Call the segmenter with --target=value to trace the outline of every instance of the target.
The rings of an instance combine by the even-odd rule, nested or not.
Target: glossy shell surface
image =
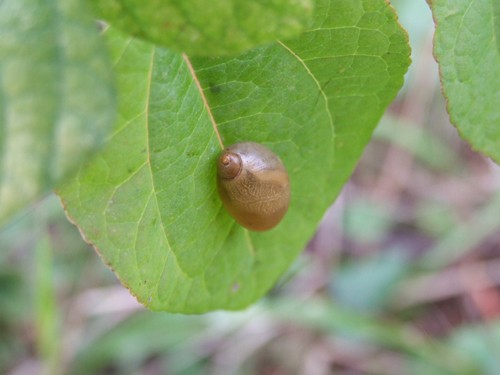
[[[288,209],[290,198],[290,186],[288,173],[279,157],[266,147],[260,144],[252,142],[241,142],[233,145],[225,149],[219,156],[217,170],[217,182],[219,194],[226,209],[240,225],[254,231],[264,231],[275,227],[282,219]]]

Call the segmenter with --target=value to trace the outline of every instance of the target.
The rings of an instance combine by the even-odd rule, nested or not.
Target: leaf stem
[[[216,135],[219,143],[223,150],[225,148],[217,125],[212,113],[209,105],[197,76],[189,58],[185,53],[182,53],[183,58],[187,65],[187,66],[200,93],[205,107],[207,111],[213,126]]]

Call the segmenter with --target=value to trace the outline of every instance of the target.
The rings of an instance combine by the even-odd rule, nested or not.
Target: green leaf
[[[440,67],[441,82],[448,101],[448,109],[452,123],[456,125],[461,135],[477,150],[489,156],[500,164],[500,112],[498,107],[500,102],[500,2],[496,0],[460,0],[454,1],[434,0],[430,2],[436,24],[434,52]]]
[[[385,108],[397,93],[408,65],[409,49],[404,31],[398,26],[393,12],[384,0],[318,1],[314,28],[299,38],[255,49],[233,58],[197,58],[192,61],[226,145],[239,141],[254,141],[266,144],[281,157],[289,171],[292,189],[291,208],[280,225],[269,232],[251,233],[239,226],[224,210],[216,191],[215,176],[216,159],[221,150],[199,92],[181,55],[137,40],[127,39],[114,32],[109,33],[109,42],[115,61],[121,98],[120,115],[114,135],[103,153],[73,181],[59,191],[68,213],[122,281],[141,302],[151,309],[181,312],[202,312],[214,309],[240,309],[255,301],[267,291],[292,262],[313,234],[320,219],[347,179]]]
[[[114,93],[110,79],[112,75],[103,44],[99,37],[97,26],[87,15],[87,8],[79,0],[62,0],[49,2],[30,0],[5,0],[0,3],[0,222],[51,188],[72,171],[103,142],[114,122]]]
[[[94,7],[98,15],[117,27],[133,36],[144,38],[173,49],[195,55],[212,56],[238,53],[278,39],[291,37],[300,34],[310,22],[313,14],[313,0],[261,0],[257,1],[237,0],[215,0],[208,2],[204,0],[130,0],[126,2],[119,0],[93,0]]]

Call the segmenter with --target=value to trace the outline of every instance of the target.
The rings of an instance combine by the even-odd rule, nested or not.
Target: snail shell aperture
[[[217,168],[217,182],[219,194],[225,208],[239,224],[251,230],[258,231],[268,230],[276,226],[282,219],[288,209],[290,197],[290,188],[288,174],[280,158],[265,146],[252,142],[242,142],[233,145],[225,149],[219,157]]]

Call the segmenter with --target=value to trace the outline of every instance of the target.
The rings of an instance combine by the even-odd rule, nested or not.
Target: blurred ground
[[[352,177],[300,259],[267,298],[246,311],[238,313],[211,313],[199,317],[146,312],[127,292],[65,219],[57,198],[50,197],[0,234],[0,372],[12,375],[37,374],[276,374],[402,375],[411,374],[500,374],[500,167],[469,149],[449,123],[437,78],[437,67],[432,56],[432,18],[425,1],[395,1],[402,23],[410,32],[414,62],[399,97],[387,112]]]

